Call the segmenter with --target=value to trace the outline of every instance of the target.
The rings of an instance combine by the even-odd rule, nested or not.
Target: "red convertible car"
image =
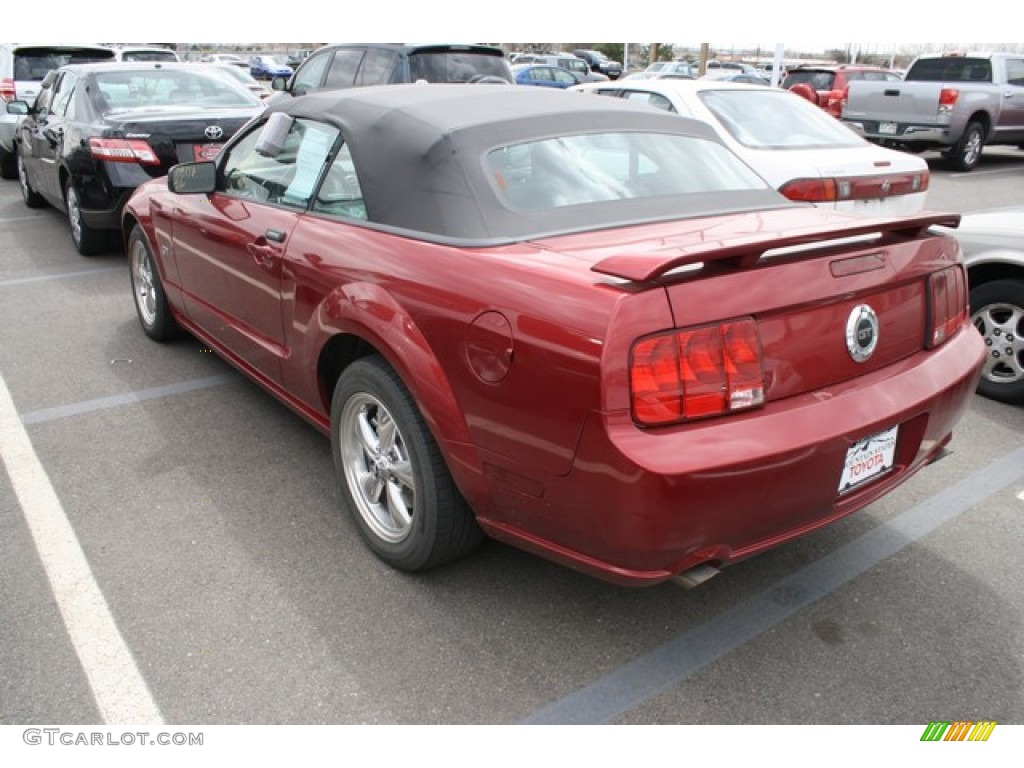
[[[383,561],[410,572],[436,566],[468,553],[485,534],[621,585],[700,580],[726,565],[862,509],[941,455],[978,382],[984,344],[968,320],[965,274],[957,241],[931,225],[956,226],[955,213],[857,219],[785,200],[699,123],[620,100],[589,100],[561,92],[487,85],[413,84],[316,93],[273,106],[238,132],[214,161],[182,164],[135,191],[123,221],[136,304],[143,330],[157,341],[188,331],[330,436],[342,501],[367,544]]]

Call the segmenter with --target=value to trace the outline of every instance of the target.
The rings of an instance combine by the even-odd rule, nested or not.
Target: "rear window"
[[[907,72],[906,80],[939,82],[952,81],[973,81],[978,82],[991,81],[992,77],[991,64],[988,59],[957,57],[918,59]]]
[[[804,71],[793,71],[787,75],[783,84],[784,89],[797,84],[807,84],[817,91],[825,91],[832,90],[835,79],[835,74],[829,71],[802,70]]]
[[[145,71],[111,72],[95,73],[95,83],[98,91],[101,111],[105,114],[118,111],[188,106],[250,107],[258,100],[248,89],[216,73],[165,69],[161,70],[154,69]]]
[[[842,123],[808,101],[786,91],[745,89],[734,91],[705,91],[700,94],[701,100],[730,134],[743,145],[755,149],[801,149],[854,147],[863,145],[864,141]]]
[[[423,80],[436,83],[453,83],[468,82],[485,77],[497,77],[511,82],[510,72],[504,56],[464,51],[454,52],[415,52],[410,55],[410,69],[412,81]]]
[[[510,208],[524,210],[547,209],[596,202],[715,192],[765,190],[765,182],[725,147],[709,140],[670,134],[644,133],[594,133],[559,137],[506,146],[490,151],[486,157],[487,168],[501,201]]]
[[[126,51],[121,54],[121,61],[131,61],[136,62],[140,61],[151,62],[175,62],[179,60],[175,52],[169,51]]]
[[[23,48],[14,51],[14,80],[19,81],[27,81],[40,82],[52,70],[68,64],[75,64],[114,60],[115,52],[109,49],[63,48],[59,47]]]

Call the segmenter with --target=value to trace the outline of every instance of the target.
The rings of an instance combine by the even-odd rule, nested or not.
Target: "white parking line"
[[[5,467],[29,528],[56,601],[104,722],[109,725],[163,725],[163,718],[116,625],[103,595],[96,582],[73,529],[23,426],[5,382],[0,375],[0,459]],[[61,714],[54,711],[52,721],[62,722]]]

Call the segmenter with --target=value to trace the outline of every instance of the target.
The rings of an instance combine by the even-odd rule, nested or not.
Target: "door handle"
[[[265,238],[260,238],[255,242],[247,244],[246,248],[253,258],[256,263],[261,267],[272,272],[275,268],[278,249],[266,243]]]

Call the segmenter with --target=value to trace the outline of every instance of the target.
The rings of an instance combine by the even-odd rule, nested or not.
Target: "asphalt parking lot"
[[[823,530],[735,566],[692,592],[668,584],[638,591],[611,586],[493,542],[458,564],[417,577],[396,572],[376,560],[338,509],[328,440],[192,339],[156,345],[138,327],[123,253],[86,259],[76,254],[61,213],[24,207],[16,182],[0,182],[0,444],[6,472],[0,473],[0,723],[379,724],[655,723],[686,724],[921,724],[938,719],[1024,723],[1024,577],[1020,568],[1024,529],[1024,410],[975,397],[945,457],[880,502]],[[934,162],[928,208],[965,212],[1024,202],[1024,151],[989,151],[974,173],[953,175]]]

